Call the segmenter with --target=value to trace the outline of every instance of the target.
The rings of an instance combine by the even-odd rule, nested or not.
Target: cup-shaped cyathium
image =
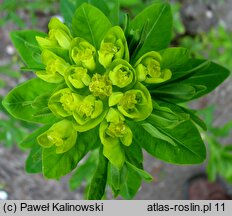
[[[62,89],[54,93],[50,98],[48,104],[49,109],[57,116],[62,117],[67,117],[72,115],[76,105],[77,105],[79,97],[79,95],[73,92],[68,88],[64,88],[66,89]]]
[[[98,51],[99,57],[99,62],[106,68],[116,59],[124,59],[127,61],[129,61],[129,53],[127,43],[123,30],[118,26],[113,26],[108,32],[104,38],[101,43],[100,50]]]
[[[71,40],[72,40],[72,36],[68,27],[65,25],[58,19],[54,17],[54,18],[51,19],[48,25],[49,32],[48,33],[48,37],[43,37],[37,36],[36,39],[42,49],[53,48],[59,47],[67,50],[70,48]]]
[[[93,71],[96,67],[95,57],[96,55],[96,49],[90,43],[85,40],[81,38],[77,37],[72,40],[70,52],[70,56],[71,58],[77,66],[82,66],[86,68],[91,71]]]
[[[72,122],[67,120],[63,120],[61,121],[56,123],[50,128],[45,132],[38,136],[37,139],[38,143],[44,148],[49,148],[53,146],[57,147],[56,148],[56,153],[59,154],[67,152],[69,150],[75,145],[77,137],[77,132],[74,128]]]
[[[75,128],[79,131],[86,131],[97,126],[103,119],[104,118],[107,111],[107,110],[104,106],[103,102],[99,99],[92,95],[85,96],[81,96],[79,95],[73,114],[73,116],[75,120]]]
[[[112,63],[109,68],[109,77],[112,82],[112,84],[120,88],[125,88],[125,87],[129,88],[133,86],[136,80],[135,72],[132,66],[126,61],[121,59],[118,59],[113,62]]]
[[[45,65],[45,69],[43,70],[37,71],[36,74],[37,76],[47,82],[52,83],[60,83],[64,81],[64,80],[63,76],[66,70],[69,66],[69,64],[63,59],[52,52],[46,49],[45,48],[42,52],[41,56],[43,64]]]
[[[85,87],[88,86],[91,80],[90,75],[89,77],[88,71],[87,69],[80,66],[71,66],[66,70],[65,75],[65,80],[68,87],[75,91],[76,89],[80,89]]]
[[[161,66],[162,57],[158,52],[152,51],[145,54],[137,61],[135,65],[135,69],[137,74],[138,81],[148,83],[148,84],[155,83],[159,83],[164,82],[170,79],[172,75],[171,69],[163,68]]]
[[[123,93],[121,92],[116,92],[111,95],[109,99],[109,106],[113,106],[117,105],[118,110],[125,116],[136,121],[141,121],[147,118],[151,113],[153,108],[152,106],[152,102],[150,94],[146,87],[140,83],[136,83],[133,89],[127,91]]]

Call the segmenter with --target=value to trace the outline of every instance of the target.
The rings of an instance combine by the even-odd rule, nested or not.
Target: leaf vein
[[[152,27],[146,36],[145,41],[147,40],[147,39],[150,35],[152,31],[153,31],[157,24],[163,13],[166,8],[166,5],[164,5],[159,15],[152,26]]]
[[[87,24],[91,35],[92,41],[95,48],[96,46],[96,41],[95,43],[93,32],[90,24],[89,21],[88,17],[84,8],[82,8],[83,13],[86,19]]]

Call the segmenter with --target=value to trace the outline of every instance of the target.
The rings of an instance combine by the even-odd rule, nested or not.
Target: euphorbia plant
[[[151,180],[152,176],[143,170],[143,149],[158,159],[177,164],[196,164],[204,161],[206,154],[205,146],[198,131],[196,124],[206,130],[205,125],[193,112],[178,104],[194,99],[210,92],[217,86],[229,75],[229,71],[223,67],[209,61],[191,59],[188,52],[185,48],[167,48],[171,39],[172,25],[172,19],[169,3],[156,3],[147,8],[131,21],[125,22],[120,26],[112,11],[102,11],[91,5],[85,3],[78,7],[73,16],[71,28],[53,17],[48,24],[48,33],[29,30],[12,32],[11,37],[14,44],[26,65],[26,69],[34,71],[37,77],[23,83],[12,90],[5,98],[3,102],[6,109],[15,117],[30,122],[41,123],[38,130],[32,133],[22,141],[21,146],[32,149],[26,162],[26,170],[31,173],[42,173],[47,178],[57,179],[69,173],[77,167],[71,182],[79,181],[83,176],[88,179],[88,199],[101,199],[104,195],[106,183],[110,186],[115,197],[120,195],[127,199],[133,198],[140,186],[142,179]],[[79,168],[77,164],[85,157]],[[119,8],[115,7],[116,13]]]

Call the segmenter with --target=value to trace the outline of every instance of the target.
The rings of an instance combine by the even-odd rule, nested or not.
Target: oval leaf
[[[142,181],[142,179],[138,173],[133,169],[129,166],[125,166],[124,169],[123,179],[120,191],[120,193],[124,199],[131,199],[135,196],[141,185]]]
[[[42,69],[45,67],[44,66],[41,61],[40,57],[41,51],[39,46],[35,38],[36,36],[45,37],[46,37],[46,34],[42,32],[31,30],[26,30],[22,31],[12,31],[10,34],[11,39],[20,56],[27,66],[27,67],[35,69]]]
[[[73,33],[75,37],[79,37],[83,38],[93,45],[94,47],[99,48],[102,40],[104,36],[111,26],[111,24],[108,19],[100,10],[95,7],[88,4],[84,3],[77,9],[74,15],[72,25]]]
[[[142,126],[138,124],[135,126],[131,124],[130,126],[134,133],[134,141],[138,143],[142,147],[149,153],[157,158],[171,163],[178,164],[196,164],[200,163],[204,161],[206,157],[206,151],[205,146],[202,140],[198,131],[192,122],[189,120],[178,125],[175,130],[169,129],[158,129],[171,138],[176,144],[175,146],[163,140],[154,137],[147,132]]]
[[[145,130],[152,136],[155,138],[157,138],[161,140],[165,141],[174,146],[176,146],[176,143],[168,136],[159,131],[159,130],[151,125],[152,124],[147,123],[143,123],[142,125]]]
[[[101,200],[104,195],[105,191],[107,176],[107,171],[108,161],[104,156],[102,152],[102,148],[100,148],[99,155],[99,160],[97,168],[90,185],[87,198],[90,200]]]
[[[177,69],[187,63],[189,59],[190,55],[188,49],[180,47],[171,47],[173,48],[168,48],[163,50],[159,52],[161,54],[162,58],[161,67],[163,68],[167,68],[171,70],[172,71]]]
[[[26,161],[25,168],[25,170],[29,173],[41,173],[42,171],[42,149],[40,145],[36,143],[34,143],[34,145],[31,150],[29,155]]]
[[[23,83],[12,90],[10,91],[3,101],[3,105],[10,114],[16,118],[26,121],[32,122],[43,123],[49,123],[54,122],[57,118],[51,113],[53,112],[46,112],[46,114],[38,115],[38,112],[47,107],[47,102],[43,103],[43,108],[41,106],[39,107],[32,106],[37,97],[44,93],[45,92],[52,92],[55,87],[56,89],[56,85],[47,83],[46,82],[41,80],[42,79],[35,78]]]
[[[48,130],[51,126],[51,124],[48,124],[34,131],[22,140],[19,144],[20,147],[24,149],[33,148],[35,144],[39,144],[37,142],[37,137],[44,132]]]

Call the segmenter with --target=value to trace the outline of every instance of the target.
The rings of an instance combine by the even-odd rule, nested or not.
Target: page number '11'
[[[225,203],[219,204],[220,203],[216,203],[215,206],[217,211],[225,211]]]

